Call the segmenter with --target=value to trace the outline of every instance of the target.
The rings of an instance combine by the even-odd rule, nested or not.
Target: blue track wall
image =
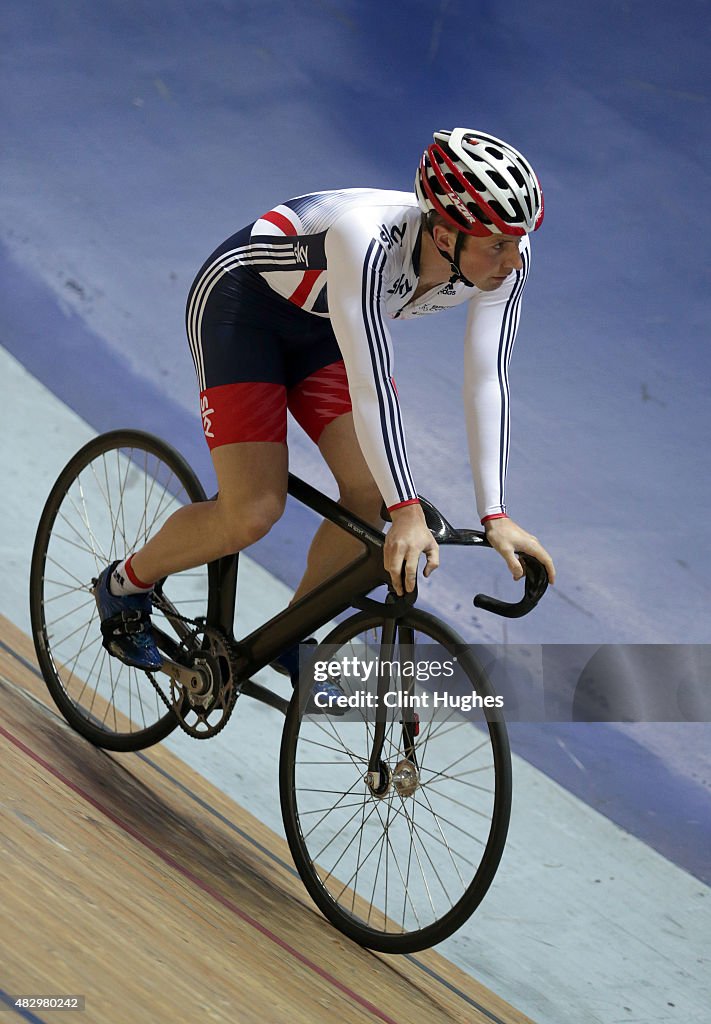
[[[434,129],[469,124],[508,138],[530,157],[543,183],[548,213],[534,244],[534,263],[512,368],[514,438],[508,498],[513,514],[549,544],[560,569],[560,584],[532,618],[506,626],[473,612],[471,596],[476,589],[515,594],[495,556],[448,559],[423,594],[473,640],[540,642],[709,642],[709,540],[702,510],[708,509],[709,236],[709,4],[705,2],[495,3],[459,0],[395,3],[309,0],[296,4],[228,0],[8,2],[2,7],[2,137],[0,341],[99,430],[132,422],[169,436],[210,476],[197,418],[193,371],[183,333],[184,298],[194,272],[217,242],[279,200],[306,190],[353,185],[410,188],[419,155]],[[414,471],[420,487],[459,524],[473,523],[473,506],[460,407],[462,315],[454,313],[394,327],[397,373]],[[668,814],[679,813],[679,769],[641,744],[640,787],[626,796],[613,784],[597,804],[631,828],[652,763],[663,774]],[[310,519],[295,512],[255,553],[265,564],[293,584],[301,568]],[[528,755],[594,803],[556,738],[541,730],[520,740]],[[328,482],[310,443],[295,431],[290,444],[293,468],[317,482]],[[670,826],[649,820],[641,832],[662,847]],[[625,740],[606,727],[604,743],[636,761]],[[600,739],[574,741],[593,763]],[[708,798],[686,778],[690,802]]]

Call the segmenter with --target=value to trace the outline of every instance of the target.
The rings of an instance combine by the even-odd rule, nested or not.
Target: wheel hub
[[[389,767],[385,762],[381,761],[377,772],[370,771],[365,775],[364,780],[370,790],[372,795],[379,799],[384,798],[390,790],[392,778],[392,774]]]
[[[416,766],[408,759],[403,759],[396,766],[392,774],[392,782],[399,795],[405,797],[413,795],[420,785],[420,781],[419,772]]]
[[[393,787],[401,797],[405,797],[413,795],[420,785],[420,776],[416,765],[408,759],[403,759],[392,770],[385,762],[381,761],[377,772],[368,772],[363,779],[373,795],[379,799],[383,799]]]

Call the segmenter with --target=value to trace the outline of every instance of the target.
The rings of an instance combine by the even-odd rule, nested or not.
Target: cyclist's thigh
[[[323,364],[317,368],[309,367],[298,382],[289,387],[287,394],[288,405],[290,412],[314,443],[320,446],[322,435],[331,423],[342,416],[351,414],[352,408],[347,377],[343,361],[339,357],[336,361]]]
[[[293,416],[317,445],[338,483],[341,501],[352,510],[374,523],[380,524],[381,496],[360,447],[354,427],[351,401],[345,367],[329,322],[316,333],[315,343],[309,351],[310,364],[305,367],[309,373],[288,389],[288,406]],[[305,359],[297,365],[304,373]]]
[[[318,442],[320,451],[338,483],[341,503],[377,527],[381,525],[382,496],[364,457],[355,432],[352,413],[346,413],[331,421],[323,430]]]
[[[368,489],[375,485],[372,474],[362,453],[355,430],[352,411],[341,415],[330,421],[320,434],[318,445],[320,451],[339,484],[350,489],[357,488]]]
[[[347,376],[339,346],[329,319],[299,312],[298,330],[290,330],[288,337],[283,338],[285,358],[288,406],[291,413],[314,443],[320,444],[322,434],[331,422],[343,415],[351,413],[352,408]]]

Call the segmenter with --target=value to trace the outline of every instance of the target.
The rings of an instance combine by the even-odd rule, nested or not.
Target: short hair
[[[436,211],[432,210],[426,213],[422,213],[422,223],[426,231],[432,236],[435,225],[441,225],[451,230],[457,231],[457,227],[448,219]]]

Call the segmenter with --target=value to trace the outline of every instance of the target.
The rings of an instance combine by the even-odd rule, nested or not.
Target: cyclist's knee
[[[230,554],[241,550],[256,542],[267,534],[275,523],[281,518],[285,505],[285,498],[274,495],[269,495],[244,504],[238,508],[223,503],[221,521],[221,533],[223,553]]]

